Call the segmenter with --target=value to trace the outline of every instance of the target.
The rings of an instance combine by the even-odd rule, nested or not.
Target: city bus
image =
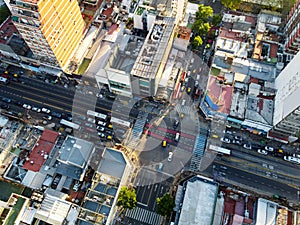
[[[219,153],[217,154],[225,155],[229,156],[231,154],[231,150],[224,148],[213,145],[210,144],[209,147],[209,149],[213,151]]]
[[[96,111],[88,110],[87,113],[88,116],[95,117],[102,120],[107,120],[107,115],[100,113],[94,112]]]
[[[80,127],[78,124],[68,121],[64,119],[61,119],[60,124],[61,124],[65,126],[70,127],[76,130],[78,130]]]

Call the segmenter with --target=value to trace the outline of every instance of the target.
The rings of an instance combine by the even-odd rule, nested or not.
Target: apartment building
[[[85,28],[85,24],[81,14],[77,0],[55,0],[51,1],[37,0],[5,0],[12,14],[12,21],[33,53],[35,58],[46,64],[58,67],[66,71],[70,60],[82,38],[83,33]]]

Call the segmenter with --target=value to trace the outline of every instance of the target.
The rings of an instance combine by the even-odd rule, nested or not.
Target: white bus
[[[128,127],[128,129],[131,125],[131,123],[127,121],[122,120],[114,117],[112,117],[111,120],[111,122],[117,124],[115,125],[125,126],[123,127]]]
[[[64,119],[61,119],[60,124],[70,127],[76,130],[78,130],[80,127],[78,124],[68,121]]]
[[[231,154],[231,150],[224,148],[213,145],[209,145],[209,149],[218,153],[219,154],[225,155],[229,155]]]
[[[88,110],[87,113],[88,116],[95,117],[100,119],[105,120],[107,119],[107,115],[100,113],[94,112],[96,111]]]

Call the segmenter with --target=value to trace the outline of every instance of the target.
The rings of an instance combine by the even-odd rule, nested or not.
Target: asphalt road
[[[234,181],[237,185],[240,185],[250,189],[252,188],[259,193],[267,194],[272,195],[279,195],[285,197],[289,200],[295,202],[299,200],[298,195],[298,188],[290,185],[284,182],[279,181],[278,179],[274,179],[274,177],[267,177],[256,174],[249,171],[246,171],[229,163],[226,161],[218,160],[214,160],[214,164],[208,168],[208,172],[209,170],[219,182],[226,182],[230,183],[230,181]],[[213,170],[213,165],[215,167]],[[215,170],[215,172],[212,171]]]

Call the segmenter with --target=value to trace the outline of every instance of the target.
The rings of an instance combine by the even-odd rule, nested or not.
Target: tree
[[[207,22],[203,23],[202,21],[198,21],[198,20],[194,22],[193,26],[193,30],[197,32],[196,33],[202,36],[206,35],[210,29],[211,26]]]
[[[196,13],[196,20],[199,20],[204,22],[208,22],[209,18],[213,16],[213,9],[209,6],[204,6],[203,4],[199,4],[198,9],[198,11]]]
[[[193,41],[193,43],[192,43],[194,48],[196,48],[202,45],[203,43],[203,41],[201,37],[200,36],[196,36]]]
[[[136,208],[137,204],[136,196],[136,192],[135,189],[124,186],[125,187],[122,187],[118,196],[117,205],[124,208],[125,209],[132,209]]]
[[[163,197],[159,198],[156,199],[157,207],[158,205],[157,210],[158,214],[162,215],[163,216],[169,217],[173,211],[173,209],[175,206],[175,201],[173,197],[168,193],[166,193]]]
[[[238,8],[242,0],[221,0],[221,2],[225,7],[229,9],[234,10]]]
[[[11,14],[7,6],[5,4],[2,6],[0,6],[0,24],[6,20],[8,16],[12,15]]]
[[[220,14],[217,14],[213,16],[211,24],[214,26],[220,25],[218,24],[220,23],[222,19]]]

